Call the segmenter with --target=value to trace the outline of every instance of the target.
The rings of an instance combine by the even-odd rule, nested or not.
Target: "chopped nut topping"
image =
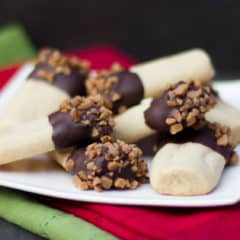
[[[175,124],[170,126],[170,131],[172,135],[174,135],[183,130],[183,125],[181,124]]]
[[[113,74],[118,73],[124,70],[120,64],[116,63],[114,63],[110,68],[110,70],[105,70],[99,71],[96,75],[92,76],[89,77],[86,81],[86,88],[89,95],[94,95],[98,94],[102,95],[102,96],[104,100],[105,106],[111,109],[113,108],[113,104],[121,99],[121,98],[120,94],[116,92],[113,88],[117,83],[118,82],[118,78],[116,76],[112,76]],[[118,110],[119,114],[126,110],[126,106],[120,106]]]
[[[146,177],[148,171],[146,161],[138,159],[142,156],[142,151],[133,144],[128,144],[122,141],[118,140],[114,141],[110,136],[105,136],[101,138],[101,143],[93,143],[87,147],[85,153],[84,168],[80,170],[77,176],[78,180],[74,179],[75,184],[79,187],[83,189],[93,189],[97,191],[107,190],[112,188],[123,189],[133,189],[137,187],[142,183],[146,183],[148,180],[147,175]]]
[[[75,122],[87,127],[91,127],[92,131],[92,137],[95,139],[99,138],[103,136],[111,133],[114,125],[114,121],[112,116],[112,112],[110,110],[103,106],[103,102],[102,98],[98,95],[94,96],[84,97],[77,96],[72,99],[63,101],[60,107],[60,111],[65,113],[69,113],[73,120]]]
[[[204,114],[212,108],[216,104],[216,100],[209,87],[207,86],[203,86],[198,82],[192,81],[188,83],[182,82],[173,85],[173,84],[169,86],[168,92],[167,106],[173,109],[165,122],[169,127],[171,134],[176,134],[184,129],[185,126],[190,127],[194,125],[204,118]],[[225,138],[220,141],[224,144]]]
[[[48,49],[48,48],[40,51],[36,60],[35,63],[36,68],[39,67],[39,68],[36,73],[36,75],[40,78],[47,80],[49,83],[53,83],[55,76],[59,74],[64,75],[70,75],[73,69],[77,69],[80,73],[84,74],[88,74],[90,66],[90,64],[88,61],[84,61],[79,59],[75,57],[67,57],[59,51],[55,49]]]

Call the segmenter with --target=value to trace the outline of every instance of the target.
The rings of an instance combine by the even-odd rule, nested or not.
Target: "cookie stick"
[[[130,108],[125,112],[115,118],[116,125],[114,131],[114,136],[120,139],[122,139],[128,142],[135,142],[152,134],[157,130],[162,136],[171,134],[174,135],[180,132],[185,128],[193,126],[204,119],[204,114],[212,108],[216,103],[216,99],[213,95],[210,88],[207,86],[203,86],[197,81],[192,81],[188,83],[182,82],[171,86],[163,92],[162,96],[153,100],[150,106],[148,103]]]
[[[158,59],[133,66],[127,71],[118,66],[114,65],[112,67],[109,71],[101,71],[94,75],[89,77],[86,81],[86,87],[89,95],[100,94],[106,99],[108,106],[112,108],[113,112],[118,113],[130,106],[137,105],[143,97],[154,97],[158,96],[166,89],[169,84],[174,84],[180,81],[184,81],[188,82],[194,80],[198,80],[204,83],[210,82],[214,75],[214,70],[209,57],[206,52],[200,49],[193,49],[182,53]]]
[[[61,149],[96,140],[102,136],[111,134],[114,123],[112,116],[112,112],[103,106],[103,103],[99,97],[95,96],[86,98],[82,97],[76,97],[70,100],[67,100],[62,103],[59,111],[51,114],[47,117],[32,121],[5,132],[0,138],[0,163],[3,164],[30,157],[41,153],[45,153],[57,149]]]
[[[87,63],[72,58],[68,58],[58,51],[56,50],[45,49],[40,52],[35,64],[34,70],[28,77],[21,88],[18,91],[16,95],[10,102],[6,109],[1,115],[0,129],[4,130],[17,124],[46,116],[54,111],[56,111],[60,103],[64,100],[72,96],[81,95],[85,95],[85,82],[88,72],[88,67]]]
[[[192,195],[205,194],[211,191],[218,183],[223,170],[224,166],[228,164],[234,164],[238,159],[238,155],[234,152],[234,148],[229,139],[230,130],[228,128],[210,124],[199,130],[189,129],[182,133],[181,133],[174,137],[160,140],[158,148],[160,148],[152,162],[150,170],[150,181],[154,189],[162,194],[181,195]]]
[[[112,189],[133,189],[139,186],[140,184],[148,181],[147,175],[147,166],[146,161],[140,159],[142,155],[142,151],[134,144],[128,144],[120,140],[114,140],[108,136],[101,137],[101,142],[96,142],[91,144],[86,147],[75,148],[61,151],[55,151],[53,154],[54,159],[68,172],[74,175],[74,182],[76,186],[84,190],[91,189],[98,191]]]
[[[198,195],[205,194],[213,190],[219,181],[225,165],[225,161],[223,156],[202,144],[188,142],[190,143],[176,144],[170,143],[166,145],[158,151],[151,164],[150,171],[150,182],[154,190],[162,194],[175,195]]]

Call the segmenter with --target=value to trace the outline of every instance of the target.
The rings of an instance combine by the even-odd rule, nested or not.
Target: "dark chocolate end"
[[[146,124],[150,127],[158,131],[160,134],[165,135],[169,134],[174,135],[180,132],[185,128],[194,126],[201,123],[204,118],[204,114],[212,108],[216,103],[216,98],[212,93],[210,87],[206,86],[203,86],[199,83],[195,81],[189,82],[191,83],[179,82],[178,84],[170,86],[167,90],[163,92],[162,96],[153,100],[149,108],[144,112]]]
[[[123,69],[117,64],[118,68],[114,64],[109,71],[104,71],[98,72],[96,76],[92,76],[88,78],[86,82],[86,86],[88,94],[93,95],[98,94],[102,95],[105,101],[106,106],[111,109],[115,113],[121,113],[129,107],[138,104],[142,99],[144,95],[144,89],[141,80],[138,75],[129,71]]]
[[[58,50],[44,49],[40,52],[35,65],[33,72],[28,76],[28,79],[35,79],[45,81],[61,89],[66,92],[71,96],[82,95],[82,96],[86,95],[85,82],[88,75],[89,69],[89,63],[85,61],[81,61],[76,58],[68,58],[59,51]]]
[[[60,149],[70,147],[72,146],[85,144],[101,138],[102,136],[111,134],[113,129],[114,123],[112,116],[112,112],[103,106],[103,100],[98,96],[83,98],[85,97],[76,97],[70,100],[67,100],[62,103],[60,107],[60,110],[54,113],[49,116],[49,120],[53,128],[53,134],[52,136],[56,149]]]
[[[86,148],[78,149],[72,152],[68,161],[74,164],[71,171],[74,175],[75,173],[74,181],[76,185],[82,189],[93,189],[97,191],[112,189],[134,189],[142,183],[148,182],[147,173],[147,163],[143,160],[139,160],[142,154],[141,150],[132,144],[127,144],[120,140],[112,141],[111,137],[106,136],[102,138],[100,143],[93,143]]]

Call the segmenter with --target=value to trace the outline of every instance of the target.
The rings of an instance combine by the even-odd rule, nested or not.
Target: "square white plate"
[[[145,184],[135,190],[119,191],[114,190],[97,193],[93,191],[83,191],[74,187],[71,176],[65,172],[52,161],[43,156],[36,159],[17,162],[0,168],[0,185],[11,188],[53,197],[82,201],[114,204],[135,205],[158,206],[190,207],[217,206],[234,204],[240,200],[240,165],[226,168],[220,183],[214,191],[206,195],[200,196],[185,197],[165,196],[154,192],[149,184]],[[32,69],[32,65],[25,65],[14,77],[2,93],[0,97],[0,110],[3,110],[9,100],[15,93],[18,87],[22,84],[25,77]],[[227,101],[238,107],[240,106],[240,99],[239,92],[240,86],[240,82],[220,83],[216,83],[215,86],[219,91],[222,97]]]

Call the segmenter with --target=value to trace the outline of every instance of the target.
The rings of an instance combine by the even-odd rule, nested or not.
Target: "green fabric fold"
[[[19,63],[19,62],[33,58],[36,54],[36,53],[35,49],[30,40],[25,30],[21,25],[15,24],[10,24],[4,26],[0,28],[0,67],[11,64]]]
[[[93,225],[70,214],[66,214],[60,211],[46,206],[42,204],[22,193],[16,191],[10,190],[4,188],[0,188],[0,216],[8,221],[16,224],[32,232],[48,239],[59,240],[74,240],[78,239],[91,240],[112,240],[116,238]]]

